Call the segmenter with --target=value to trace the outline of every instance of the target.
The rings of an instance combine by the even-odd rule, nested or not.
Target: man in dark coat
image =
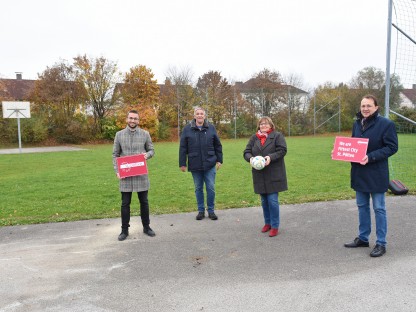
[[[198,214],[195,220],[202,220],[205,216],[205,212],[203,186],[205,182],[207,195],[207,207],[208,215],[211,220],[217,220],[218,218],[214,211],[215,207],[215,180],[216,172],[220,167],[223,162],[222,145],[216,131],[215,127],[206,120],[205,109],[198,107],[194,109],[194,119],[183,129],[180,141],[179,156],[179,166],[182,172],[186,172],[186,166],[188,163],[188,169],[192,174],[195,187],[195,191],[198,209]]]
[[[372,198],[373,209],[375,214],[377,240],[375,246],[370,254],[373,257],[378,257],[383,255],[386,251],[387,218],[385,204],[385,193],[388,189],[389,181],[389,177],[388,158],[397,152],[398,148],[398,139],[394,123],[388,119],[379,115],[377,100],[373,95],[365,95],[362,100],[359,113],[353,127],[352,137],[369,139],[367,154],[360,163],[351,162],[351,186],[356,192],[356,202],[358,207],[359,217],[359,235],[353,242],[344,244],[346,248],[364,247],[368,247],[371,230],[370,197]]]

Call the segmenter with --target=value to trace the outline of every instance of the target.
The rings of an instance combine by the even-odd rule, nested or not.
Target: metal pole
[[[21,135],[20,119],[20,118],[21,117],[17,116],[18,129],[18,133],[19,149],[19,153],[22,153]]]
[[[290,138],[291,134],[291,114],[290,97],[290,87],[288,87],[288,135]]]
[[[236,92],[234,87],[234,139],[238,138],[237,137],[236,135],[237,131],[236,127],[237,113],[237,109]]]
[[[315,137],[316,122],[316,94],[315,92],[314,99],[314,116],[313,121],[314,119],[313,128],[314,128],[313,131]]]
[[[180,103],[178,93],[178,88],[176,85],[176,95],[178,110],[178,140],[180,140]]]
[[[341,131],[341,105],[340,96],[338,97],[339,109],[339,113],[338,111],[339,117],[339,134]]]
[[[392,0],[388,0],[388,13],[387,34],[387,40],[386,61],[386,71],[385,92],[385,117],[389,119],[389,113],[390,107],[389,109],[390,89],[390,65],[391,43],[391,35],[392,13]]]

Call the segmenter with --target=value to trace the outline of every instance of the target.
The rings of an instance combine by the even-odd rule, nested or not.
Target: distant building
[[[252,78],[245,82],[236,82],[235,87],[245,100],[254,104],[261,108],[264,104],[265,101],[273,101],[273,106],[270,112],[276,112],[276,109],[288,107],[288,103],[292,109],[299,110],[305,110],[309,102],[309,93],[291,85],[275,82],[265,78]],[[262,109],[256,113],[260,116],[263,115]]]
[[[0,97],[2,100],[15,101],[28,101],[32,92],[34,89],[36,80],[30,80],[22,79],[22,73],[16,73],[16,79],[0,79]]]
[[[412,84],[412,89],[403,89],[400,94],[401,104],[400,102],[400,107],[416,108],[416,84]]]

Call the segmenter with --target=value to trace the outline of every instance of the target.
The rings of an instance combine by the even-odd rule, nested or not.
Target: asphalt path
[[[105,219],[63,223],[0,227],[0,311],[265,311],[416,311],[416,196],[387,196],[389,227],[387,253],[381,258],[370,258],[371,248],[346,249],[342,244],[355,238],[357,230],[357,211],[354,200],[309,203],[296,205],[281,205],[281,226],[278,236],[271,238],[259,231],[263,225],[261,208],[257,207],[217,211],[220,220],[195,220],[196,213],[189,213],[151,216],[151,225],[157,235],[152,238],[143,234],[139,218],[133,216],[129,236],[123,243],[116,240],[120,230],[120,219]],[[372,232],[371,246],[375,239]]]
[[[53,152],[74,151],[84,150],[86,149],[82,148],[71,146],[52,146],[48,147],[44,147],[24,148],[22,147],[21,149],[17,148],[9,149],[0,149],[0,155],[3,154],[13,154],[26,153]]]

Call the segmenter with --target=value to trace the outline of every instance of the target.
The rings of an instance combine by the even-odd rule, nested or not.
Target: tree
[[[227,107],[233,100],[233,93],[231,89],[231,86],[226,79],[221,76],[220,72],[216,71],[209,71],[209,72],[198,78],[197,87],[198,93],[201,99],[202,103],[204,103],[206,107],[208,116],[212,121],[216,128],[220,128],[220,122],[223,121],[229,122],[231,120],[231,116],[228,114]]]
[[[255,116],[270,116],[277,113],[286,106],[285,97],[287,95],[287,91],[283,86],[283,82],[280,73],[265,68],[259,72],[253,74],[252,78],[246,84],[250,90],[246,94],[245,99],[251,102],[255,110],[254,112]]]
[[[88,98],[88,104],[92,109],[94,120],[94,131],[99,134],[103,134],[103,127],[105,123],[105,119],[114,108],[117,99],[112,95],[116,84],[120,78],[116,63],[113,62],[103,57],[95,58],[88,58],[86,55],[74,57],[74,65],[76,72],[76,80],[84,85]]]
[[[82,120],[84,115],[82,113],[85,109],[85,103],[87,96],[83,85],[75,80],[76,75],[73,66],[68,64],[65,60],[50,67],[47,67],[45,71],[39,75],[39,79],[35,83],[35,87],[31,97],[33,104],[33,111],[34,115],[42,119],[47,126],[49,130],[59,141],[66,142],[78,142],[86,138],[87,136]]]
[[[180,133],[183,128],[193,117],[193,107],[198,105],[200,101],[193,87],[193,74],[190,68],[186,67],[179,69],[175,67],[170,67],[166,74],[166,79],[163,92],[161,92],[161,108],[159,111],[159,117],[162,122],[167,122],[172,127],[176,126],[178,138]]]
[[[344,130],[351,128],[351,124],[352,116],[345,117],[345,102],[348,98],[349,90],[347,86],[340,84],[337,86],[329,82],[318,86],[315,90],[313,96],[310,100],[308,115],[310,122],[310,128],[312,128],[312,132],[324,133],[325,132],[334,132],[339,130],[339,118],[341,115],[341,126],[345,127]],[[340,109],[340,103],[341,105],[341,112]],[[344,116],[346,120],[343,119]]]
[[[350,85],[351,89],[355,89],[355,100],[359,102],[364,95],[368,94],[372,94],[377,97],[379,106],[384,107],[385,97],[385,73],[380,69],[373,67],[366,67],[359,71],[355,77],[351,80]],[[403,88],[401,84],[398,76],[393,74],[390,78],[390,107],[395,108],[399,107],[400,103],[400,98],[399,94]]]
[[[39,79],[35,83],[35,87],[32,95],[31,96],[35,103],[34,110],[40,113],[45,113],[45,111],[50,118],[57,114],[60,118],[72,118],[75,112],[85,105],[86,95],[85,90],[81,84],[76,82],[74,69],[75,68],[63,61],[51,67],[48,67],[43,73],[39,75]]]
[[[385,81],[385,75],[383,71],[374,67],[366,67],[358,72],[356,76],[351,80],[350,84],[351,88],[360,89],[372,90],[374,91],[381,90],[384,85]]]
[[[122,103],[117,113],[117,122],[120,127],[125,125],[125,120],[127,113],[130,109],[135,109],[139,111],[140,121],[140,126],[146,129],[152,135],[153,139],[157,139],[158,129],[158,121],[157,116],[159,97],[159,88],[152,72],[152,71],[145,66],[141,65],[130,68],[129,72],[125,74],[124,81],[120,93],[122,99]]]

